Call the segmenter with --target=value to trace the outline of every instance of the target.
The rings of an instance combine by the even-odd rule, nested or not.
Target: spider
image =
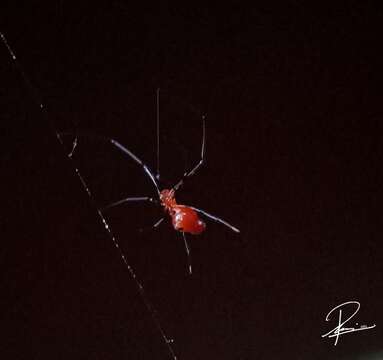
[[[190,248],[185,234],[197,235],[201,234],[206,228],[206,224],[200,217],[200,215],[219,223],[239,234],[240,230],[222,219],[203,210],[189,205],[178,204],[175,197],[177,191],[184,183],[184,181],[194,175],[197,171],[205,162],[205,150],[206,132],[205,115],[202,116],[202,135],[200,159],[196,165],[184,173],[181,179],[173,186],[169,189],[160,189],[159,182],[160,175],[159,166],[159,107],[160,89],[158,88],[156,92],[157,114],[157,171],[156,176],[153,170],[129,149],[113,138],[97,137],[98,139],[106,141],[122,152],[139,165],[143,169],[145,174],[153,184],[158,196],[158,200],[148,196],[136,197],[128,197],[112,203],[100,209],[101,213],[112,207],[120,205],[127,202],[150,202],[161,206],[166,214],[170,216],[174,229],[182,235],[188,260],[188,272],[192,275],[192,268],[190,254]],[[69,135],[74,136],[71,152],[67,156],[72,157],[78,141],[78,136],[89,137],[93,137],[88,134],[77,134],[69,132],[58,133],[59,137]],[[164,215],[161,219],[156,222],[153,226],[155,228],[161,224],[165,217]]]

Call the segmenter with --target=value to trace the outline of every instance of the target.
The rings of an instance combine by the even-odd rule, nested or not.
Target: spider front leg
[[[205,148],[206,134],[205,115],[203,115],[202,118],[202,138],[201,153],[201,157],[198,163],[190,170],[184,173],[183,177],[182,178],[177,184],[173,186],[173,190],[178,190],[183,184],[186,178],[188,178],[194,175],[198,169],[202,166],[205,160]]]
[[[112,203],[107,205],[100,209],[103,211],[112,207],[114,207],[122,204],[126,202],[146,202],[146,201],[154,203],[156,201],[152,199],[154,198],[148,197],[128,197]]]
[[[145,202],[158,203],[158,201],[150,197],[128,197],[112,203],[107,205],[100,209],[102,213],[106,210],[116,206],[118,206],[127,202]],[[152,225],[148,227],[144,228],[140,228],[139,231],[142,232],[146,229],[148,228],[152,229],[156,229],[163,221],[166,217],[162,217],[158,220]]]
[[[158,195],[160,195],[160,192],[158,184],[155,178],[154,174],[147,164],[145,164],[142,160],[126,147],[120,143],[116,140],[111,138],[84,133],[74,132],[76,133],[68,132],[58,132],[57,135],[59,141],[63,144],[62,138],[65,136],[72,136],[74,139],[72,143],[71,151],[66,155],[71,158],[78,143],[78,139],[81,137],[93,139],[109,143],[126,155],[132,160],[136,162],[144,171],[146,175],[152,182],[156,190]]]

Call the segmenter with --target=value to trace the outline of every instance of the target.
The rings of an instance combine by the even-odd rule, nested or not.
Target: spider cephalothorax
[[[173,189],[169,190],[167,189],[163,189],[160,193],[160,197],[161,205],[164,206],[165,210],[169,211],[173,206],[177,205],[176,203],[175,196],[175,192]]]

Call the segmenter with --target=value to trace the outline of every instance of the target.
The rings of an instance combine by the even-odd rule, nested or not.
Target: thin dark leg
[[[144,163],[135,155],[128,149],[114,139],[109,139],[110,142],[119,149],[123,152],[128,155],[140,165],[141,165],[155,186],[157,191],[158,195],[160,195],[160,192],[159,187],[152,172],[146,164]]]
[[[222,224],[226,226],[235,232],[240,233],[240,230],[222,219],[206,212],[203,210],[191,206],[187,206],[189,207],[199,213],[200,213],[214,221]]]
[[[59,140],[63,136],[75,136],[75,138],[82,137],[92,138],[98,140],[109,142],[114,146],[130,157],[132,159],[141,166],[154,185],[159,196],[160,192],[159,187],[153,173],[147,165],[133,153],[127,148],[114,139],[105,137],[88,134],[75,133],[67,132],[58,133]],[[73,148],[71,154],[73,154]],[[74,141],[77,143],[77,140]]]
[[[184,243],[187,255],[188,262],[188,266],[189,274],[192,275],[192,269],[191,260],[190,249],[187,241],[186,236],[184,232],[182,232]]]
[[[201,153],[201,157],[198,163],[189,171],[185,172],[185,173],[180,181],[175,185],[173,187],[174,190],[178,190],[183,184],[185,179],[190,177],[195,174],[196,171],[203,165],[205,158],[205,143],[206,139],[205,120],[205,115],[203,115],[202,118],[202,138]]]
[[[125,198],[107,205],[108,206],[106,206],[100,209],[103,211],[112,207],[120,205],[126,202],[136,202],[145,201],[154,202],[154,200],[152,198],[148,197],[128,197],[130,198]]]
[[[162,223],[165,218],[166,217],[163,217],[161,218],[153,224],[154,225],[144,227],[139,229],[139,230],[141,233],[147,230],[156,229],[158,228],[161,223]]]
[[[156,228],[162,223],[165,218],[163,217],[157,221],[157,222],[151,227]]]

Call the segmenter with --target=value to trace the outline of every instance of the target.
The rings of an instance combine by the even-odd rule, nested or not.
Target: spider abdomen
[[[172,219],[172,223],[175,230],[196,235],[200,234],[205,230],[206,226],[204,222],[200,219],[196,211],[189,207],[181,205],[177,205],[172,208],[171,215]]]

